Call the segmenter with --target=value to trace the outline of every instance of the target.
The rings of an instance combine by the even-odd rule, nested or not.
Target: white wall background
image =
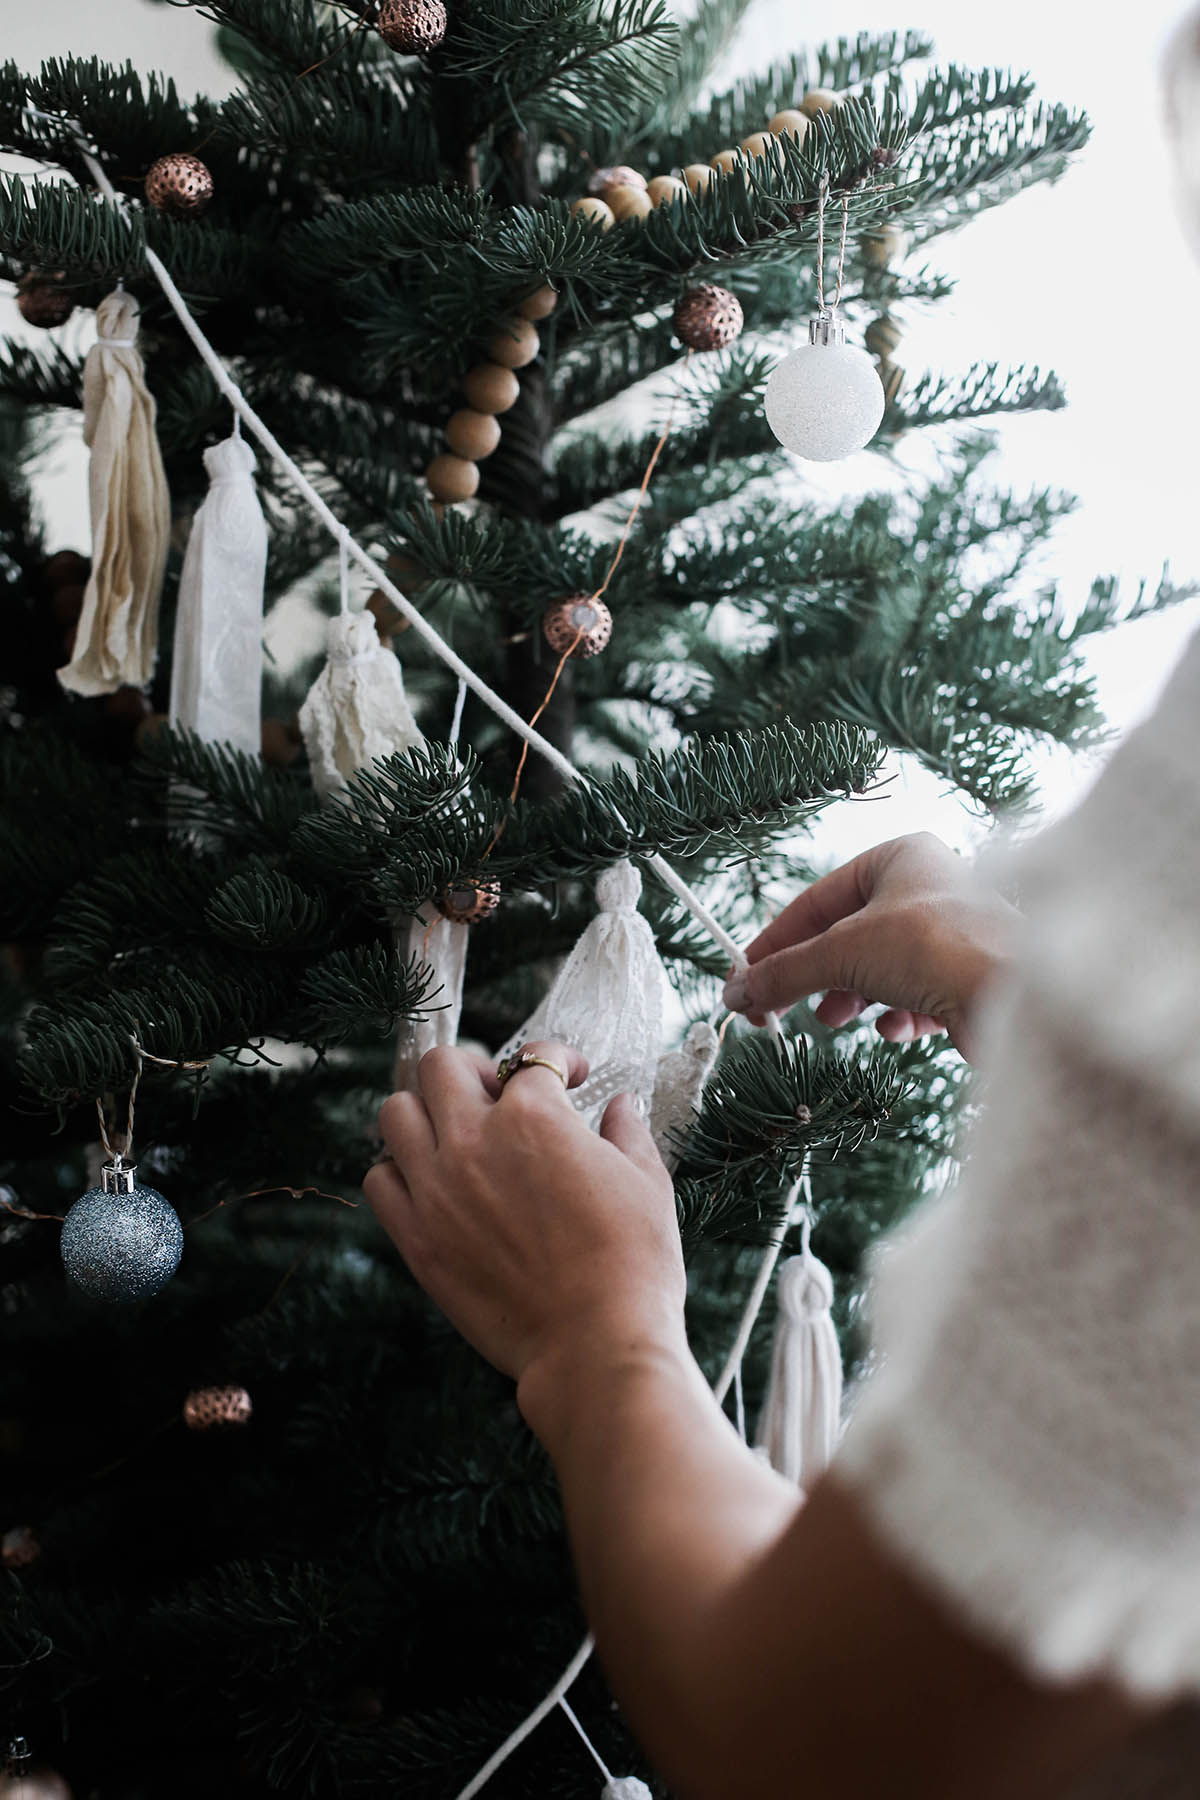
[[[1017,486],[1050,485],[1077,492],[1082,506],[1056,537],[1047,570],[1078,601],[1097,572],[1155,579],[1166,561],[1180,579],[1200,574],[1200,514],[1187,442],[1200,415],[1200,356],[1193,327],[1198,274],[1174,219],[1158,89],[1160,47],[1180,11],[1180,0],[1143,0],[1131,25],[1068,0],[1006,0],[1005,6],[962,5],[962,0],[856,0],[845,9],[756,0],[729,60],[738,71],[760,65],[785,49],[841,32],[913,26],[935,37],[939,60],[1029,69],[1044,96],[1086,109],[1096,126],[1091,145],[1059,185],[1023,196],[934,247],[934,260],[958,281],[954,298],[923,316],[910,312],[901,359],[911,373],[926,367],[965,368],[975,359],[1039,363],[1062,374],[1071,400],[1066,413],[1002,421],[994,478]],[[224,90],[230,77],[213,52],[211,29],[197,13],[144,0],[60,0],[56,6],[20,7],[6,0],[4,51],[26,67],[67,52],[164,70],[187,92]],[[1124,729],[1148,708],[1190,630],[1200,623],[1200,603],[1120,630],[1095,645],[1093,661],[1107,715]],[[925,825],[960,843],[970,840],[976,825],[921,772],[900,769],[885,800],[839,811],[829,847],[845,854],[884,835]],[[56,544],[86,543],[83,458],[71,427],[46,459],[41,487]],[[1050,808],[1066,805],[1089,776],[1079,759],[1050,757],[1044,770]],[[10,298],[0,294],[0,331],[23,329]]]

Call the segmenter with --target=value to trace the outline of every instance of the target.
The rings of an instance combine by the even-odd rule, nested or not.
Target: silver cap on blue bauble
[[[91,1298],[124,1304],[147,1298],[158,1292],[174,1274],[182,1255],[183,1233],[177,1214],[158,1190],[137,1183],[135,1165],[125,1165],[119,1155],[101,1168],[101,1185],[88,1190],[71,1207],[64,1220],[60,1249],[65,1269],[71,1282]]]

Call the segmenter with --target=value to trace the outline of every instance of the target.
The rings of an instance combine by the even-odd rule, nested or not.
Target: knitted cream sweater
[[[1084,804],[1021,854],[1021,892],[1031,929],[1021,976],[993,1005],[982,1059],[989,1087],[959,1189],[928,1206],[878,1261],[874,1310],[884,1365],[864,1389],[836,1466],[859,1492],[880,1533],[967,1617],[1043,1677],[1066,1680],[1104,1671],[1135,1693],[1185,1705],[1077,1794],[1137,1800],[1177,1800],[1200,1794],[1200,1733],[1189,1702],[1200,1697],[1200,638],[1194,640],[1155,715],[1120,748]]]

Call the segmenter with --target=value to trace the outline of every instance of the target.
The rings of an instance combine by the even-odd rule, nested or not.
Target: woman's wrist
[[[533,1357],[519,1376],[517,1402],[526,1422],[553,1457],[563,1449],[572,1427],[597,1409],[610,1408],[616,1396],[631,1384],[695,1373],[682,1319],[644,1320],[615,1313],[576,1325]]]

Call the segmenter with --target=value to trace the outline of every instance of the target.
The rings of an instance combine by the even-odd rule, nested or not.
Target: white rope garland
[[[180,323],[238,419],[242,420],[338,543],[341,598],[345,607],[349,559],[353,559],[388,597],[435,654],[459,679],[453,738],[457,737],[466,689],[471,689],[497,717],[546,759],[571,785],[587,785],[584,776],[558,749],[529,724],[465,663],[344,526],[252,407],[200,329],[165,265],[148,245],[145,259]],[[594,1638],[589,1634],[552,1688],[460,1792],[455,1800],[473,1800],[494,1774],[557,1706],[562,1708],[603,1770],[603,1763],[564,1698],[594,1651]],[[782,1225],[763,1256],[730,1353],[712,1392],[722,1403],[732,1383],[740,1378],[741,1364],[802,1191],[803,1177],[790,1191]],[[641,858],[741,971],[749,966],[744,952],[690,887],[658,853]],[[80,153],[101,194],[114,206],[122,204],[107,175],[81,138],[77,140]],[[777,1042],[783,1037],[778,1016],[768,1012],[765,1024]]]

